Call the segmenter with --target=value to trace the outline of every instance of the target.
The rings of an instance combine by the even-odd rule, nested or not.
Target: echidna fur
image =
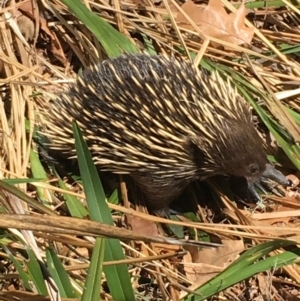
[[[290,184],[283,175],[268,163],[260,138],[253,124],[250,106],[238,93],[229,80],[225,80],[216,72],[209,74],[188,62],[162,56],[140,55],[126,55],[113,59],[109,59],[98,65],[93,66],[78,78],[77,82],[50,104],[50,109],[45,110],[46,135],[51,138],[50,148],[59,150],[67,157],[75,156],[75,150],[72,129],[72,120],[77,121],[87,142],[98,169],[121,174],[129,174],[140,187],[147,197],[149,207],[160,209],[167,206],[191,181],[202,180],[215,175],[230,175],[247,178],[250,186],[257,179],[265,176],[285,185]]]

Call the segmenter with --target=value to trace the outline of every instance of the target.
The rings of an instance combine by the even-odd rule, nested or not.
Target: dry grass
[[[60,1],[41,2],[37,11],[29,18],[28,1],[6,2],[0,13],[0,76],[1,90],[0,123],[1,136],[0,179],[32,177],[33,149],[37,146],[32,142],[33,128],[38,119],[39,104],[63,88],[74,79],[79,70],[106,58],[102,46],[86,27],[78,21]],[[255,36],[251,44],[244,47],[221,43],[230,47],[231,51],[211,46],[211,42],[221,42],[214,38],[204,38],[197,27],[188,31],[175,22],[176,14],[168,15],[180,7],[173,1],[165,0],[158,6],[146,1],[113,1],[114,5],[104,1],[85,1],[85,4],[115,27],[141,49],[145,47],[139,34],[144,33],[153,48],[162,53],[184,55],[194,52],[197,63],[202,59],[209,59],[215,64],[222,64],[243,75],[258,92],[267,90],[271,94],[298,88],[300,81],[299,46],[300,20],[299,8],[284,0],[282,6],[261,8],[249,15],[246,24],[250,27],[255,25]],[[298,225],[299,207],[296,193],[287,197],[267,197],[275,203],[267,203],[268,211],[252,214],[245,210],[239,210],[220,192],[223,212],[215,207],[198,207],[201,219],[206,223],[192,224],[183,218],[178,222],[164,220],[135,211],[122,206],[110,205],[115,210],[125,215],[114,215],[116,224],[126,226],[131,223],[124,216],[144,219],[151,223],[156,222],[191,227],[196,231],[205,231],[222,239],[225,244],[236,244],[236,237],[248,239],[253,244],[272,238],[288,237],[299,241]],[[130,259],[133,287],[153,299],[168,299],[176,300],[197,282],[193,277],[201,277],[187,270],[186,266],[195,264],[187,255],[182,259],[181,247],[131,242],[123,245],[126,254]],[[36,232],[25,241],[32,240],[43,258],[45,246],[53,246],[73,280],[84,281],[90,257],[87,251],[92,249],[94,240],[85,238],[93,233],[88,227],[81,231],[76,230],[74,225],[74,230],[70,224],[70,232],[60,233],[50,226],[43,232]],[[289,296],[300,295],[296,283],[300,283],[300,274],[297,266],[289,266],[280,274],[295,282],[294,286],[290,286],[278,275],[265,274],[228,290],[224,296],[231,300],[233,294],[236,300],[258,300],[262,296],[288,300]],[[296,142],[300,141],[299,125],[283,107],[287,106],[299,113],[300,96],[296,95],[288,98],[269,97],[262,106],[274,117]],[[37,198],[52,211],[64,215],[68,214],[55,179],[47,183],[41,182],[34,185],[19,184],[18,188],[33,198]],[[10,300],[24,289],[6,253],[1,252],[3,274],[1,292],[3,300]],[[33,209],[27,203],[21,202],[9,194],[1,194],[1,201],[7,213],[27,213]],[[75,185],[69,193],[84,199],[80,185]],[[237,244],[233,249],[226,247],[222,252],[233,253],[249,246]],[[282,154],[283,171],[289,171],[292,165]],[[234,3],[223,0],[223,4],[230,11],[235,11]],[[221,270],[233,257],[222,260],[217,266]],[[24,293],[20,300],[32,300],[34,294]],[[10,247],[17,251],[22,249],[22,245],[16,241]],[[155,284],[140,284],[139,279],[153,280]],[[214,257],[207,258],[202,264],[213,265]],[[257,291],[257,295],[251,293],[250,286]],[[108,293],[103,292],[103,298],[109,299]],[[206,1],[198,4],[205,7]],[[212,273],[218,273],[216,266]],[[42,297],[34,300],[47,300]],[[208,269],[202,265],[197,268]],[[82,237],[83,230],[86,236]]]

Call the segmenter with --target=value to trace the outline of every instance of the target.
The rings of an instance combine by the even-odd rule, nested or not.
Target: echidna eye
[[[259,166],[257,164],[253,163],[248,166],[248,170],[251,175],[255,175],[259,173]]]

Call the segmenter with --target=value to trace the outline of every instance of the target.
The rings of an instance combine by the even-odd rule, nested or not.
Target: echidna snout
[[[72,119],[77,121],[88,144],[94,160],[100,170],[130,174],[147,197],[149,206],[157,208],[166,207],[190,182],[220,174],[232,175],[250,178],[262,176],[268,170],[267,159],[260,139],[253,125],[251,111],[247,102],[242,98],[228,81],[224,81],[218,73],[209,74],[196,68],[190,63],[160,56],[134,55],[127,55],[114,59],[110,59],[87,70],[69,90],[60,94],[58,98],[50,104],[50,109],[45,110],[46,135],[51,138],[50,148],[58,150],[67,157],[75,156],[74,140],[72,133]],[[284,182],[282,174],[279,181]]]

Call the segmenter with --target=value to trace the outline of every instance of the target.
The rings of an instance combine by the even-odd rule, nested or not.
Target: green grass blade
[[[282,127],[260,106],[252,99],[251,93],[258,95],[263,98],[268,96],[259,91],[254,87],[241,75],[237,73],[233,70],[221,64],[218,64],[214,66],[221,74],[225,72],[230,75],[236,84],[237,88],[241,94],[251,105],[255,110],[261,119],[270,131],[274,136],[280,146],[291,161],[297,169],[300,169],[300,149],[297,144],[291,141],[290,137]]]
[[[297,124],[300,125],[300,114],[296,112],[288,107],[285,107],[288,112],[294,119]]]
[[[117,189],[115,189],[108,199],[108,203],[117,205],[118,203],[119,205],[119,194]]]
[[[36,288],[39,294],[46,296],[48,296],[48,292],[44,281],[44,277],[42,273],[40,265],[36,257],[32,251],[29,247],[25,246],[27,253],[29,257],[29,261],[27,263],[28,272],[30,276],[31,279],[35,285]]]
[[[55,214],[52,210],[33,199],[23,192],[17,188],[1,180],[0,181],[0,188],[16,196],[25,202],[44,213],[46,213],[52,216],[52,215],[56,215]]]
[[[91,219],[100,222],[111,225],[113,225],[113,221],[110,210],[106,202],[106,199],[101,182],[99,178],[98,173],[88,149],[88,148],[76,123],[74,121],[73,125],[73,129],[75,140],[75,144],[78,161],[84,189],[86,195],[87,203]],[[135,299],[126,263],[121,265],[113,265],[104,267],[104,271],[112,297],[115,301],[126,301],[124,300],[133,301]],[[125,258],[120,242],[116,239],[105,239],[105,248],[104,261],[121,260]]]
[[[115,57],[120,56],[123,52],[128,53],[137,53],[138,51],[136,47],[132,44],[130,40],[118,31],[108,23],[94,13],[89,10],[80,0],[61,0],[79,20],[84,23],[87,27],[95,36],[102,45],[109,57]]]
[[[3,182],[7,183],[11,185],[15,185],[27,183],[32,183],[39,182],[48,181],[48,178],[17,178],[15,179],[3,179]]]
[[[98,238],[96,241],[93,251],[90,264],[86,281],[84,288],[83,295],[81,299],[81,301],[96,301],[100,300],[101,285],[102,269],[104,256],[105,246],[105,240],[107,239]]]
[[[30,152],[30,161],[31,171],[33,175],[33,177],[38,178],[47,178],[47,175],[43,167],[37,154],[31,149]],[[45,200],[44,195],[43,188],[37,187],[36,188],[39,198],[44,205],[46,206],[50,206],[52,204],[50,204],[46,201]]]
[[[249,9],[259,8],[272,7],[278,7],[285,6],[287,5],[283,2],[285,1],[277,0],[272,0],[270,1],[256,1],[245,3],[245,7]],[[236,9],[237,8],[241,5],[239,4],[240,5],[235,5]]]
[[[295,245],[295,242],[286,240],[276,240],[261,244],[250,249],[243,254],[224,271],[200,287],[196,292],[201,295],[190,295],[183,300],[188,301],[201,301],[233,285],[258,273],[268,270],[285,266],[296,262],[300,253],[300,249],[298,248],[291,251],[286,251],[278,255],[259,261],[257,261],[277,249],[290,246]]]
[[[63,196],[66,201],[66,205],[71,215],[71,216],[79,218],[84,218],[88,215],[88,211],[87,210],[77,197],[74,196],[66,193],[63,193]],[[59,185],[62,189],[67,190],[69,190],[66,184],[60,178],[56,173],[56,177],[59,178]]]
[[[258,245],[253,247],[242,254],[231,266],[235,265],[239,265],[238,269],[244,268],[245,267],[255,262],[259,259],[262,258],[267,255],[271,252],[277,249],[295,245],[295,241],[285,240],[272,240],[274,241],[269,241]],[[232,273],[236,273],[238,271],[232,271]]]
[[[65,298],[77,298],[78,296],[75,291],[72,285],[68,275],[59,259],[53,250],[47,248],[46,252],[46,256],[48,269],[50,274],[58,288],[60,293],[60,297]]]
[[[274,120],[271,120],[263,109],[253,101],[248,93],[240,87],[239,89],[242,91],[244,96],[251,104],[264,123],[273,135],[278,143],[284,151],[287,156],[295,166],[298,169],[300,169],[300,150],[296,143],[291,142],[293,141],[288,141],[287,135],[285,138],[279,131],[275,129],[280,127],[276,124]]]
[[[32,287],[30,284],[30,279],[29,275],[25,272],[23,268],[19,262],[14,256],[11,252],[9,248],[8,248],[3,244],[1,244],[1,248],[3,248],[10,259],[14,265],[14,266],[19,274],[21,279],[22,279],[22,284],[25,288],[26,290],[31,291],[32,291]]]

